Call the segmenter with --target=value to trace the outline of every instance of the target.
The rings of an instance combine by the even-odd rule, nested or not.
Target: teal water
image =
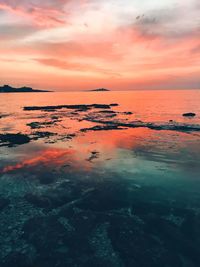
[[[136,266],[140,267],[161,266],[178,266],[191,267],[200,265],[200,130],[200,91],[186,91],[95,92],[24,94],[1,94],[0,103],[0,256],[0,266],[36,267],[97,266]],[[76,109],[22,110],[26,106],[85,105],[118,103],[108,109],[102,108]],[[191,118],[183,117],[182,113],[193,112],[197,115]],[[16,142],[19,135],[23,138]],[[112,130],[108,125],[115,126]]]

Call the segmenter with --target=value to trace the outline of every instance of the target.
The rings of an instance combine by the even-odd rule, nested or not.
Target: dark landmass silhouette
[[[103,88],[96,88],[98,89],[89,90],[91,91],[95,92],[93,91],[97,92],[106,91],[111,91],[109,89]]]
[[[3,85],[5,86],[0,86],[0,93],[24,93],[39,92],[50,92],[52,91],[43,90],[33,89],[30,87],[25,87],[15,88],[8,85]]]

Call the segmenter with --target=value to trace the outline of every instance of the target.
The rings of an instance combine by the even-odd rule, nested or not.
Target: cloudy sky
[[[200,88],[200,0],[194,0],[55,0],[0,0],[0,78],[1,84],[10,84],[16,86],[28,85],[37,88],[63,90],[70,90],[89,89],[103,87],[119,90],[144,89],[173,89]]]

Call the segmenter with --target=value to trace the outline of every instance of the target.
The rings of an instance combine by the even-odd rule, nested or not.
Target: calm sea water
[[[200,131],[155,130],[145,127],[114,129],[101,129],[92,127],[102,125],[97,122],[101,118],[112,121],[129,122],[139,121],[167,125],[171,119],[175,124],[200,126],[200,91],[170,91],[99,92],[0,94],[0,101],[0,180],[0,266],[38,267],[95,266],[143,266],[148,267],[153,266],[182,266],[200,266]],[[45,106],[95,104],[107,104],[116,103],[120,105],[112,107],[110,114],[104,110],[72,110],[64,109],[27,111],[23,110],[23,106]],[[31,139],[18,145],[2,141],[5,135],[19,133]],[[187,112],[193,112],[197,114],[195,118],[186,118],[181,115]]]
[[[134,111],[136,118],[140,118],[143,120],[156,120],[154,119],[165,120],[171,119],[178,120],[183,120],[181,114],[188,111],[197,113],[198,115],[194,121],[195,122],[200,122],[200,90],[163,90],[161,91],[129,91],[121,92],[123,91],[115,92],[69,92],[65,93],[59,92],[41,94],[35,93],[29,94],[25,93],[15,94],[1,94],[0,103],[1,103],[0,110],[1,113],[10,112],[20,112],[22,106],[47,105],[78,104],[103,103],[119,103],[122,110]]]

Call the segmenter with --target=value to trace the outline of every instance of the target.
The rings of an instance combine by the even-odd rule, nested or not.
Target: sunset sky
[[[173,89],[200,88],[200,0],[44,0],[0,0],[0,83],[16,86],[28,85],[36,88],[60,90],[60,91],[89,89],[104,87],[115,90],[148,89]]]

